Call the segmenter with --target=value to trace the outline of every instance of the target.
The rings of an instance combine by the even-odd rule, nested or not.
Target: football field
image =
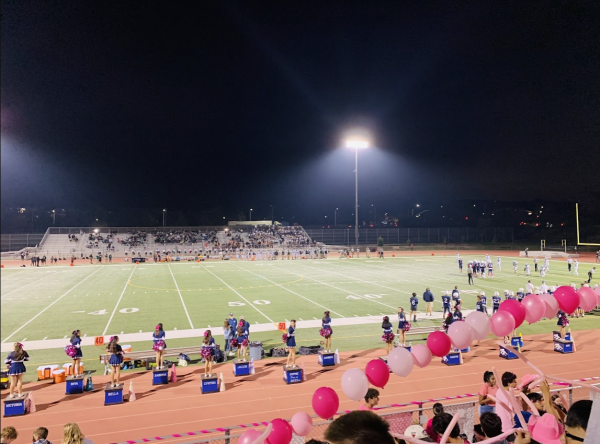
[[[520,270],[516,276],[512,269],[512,257],[502,257],[502,272],[496,269],[494,278],[476,278],[474,287],[467,285],[466,271],[459,273],[454,254],[440,254],[431,255],[378,258],[310,260],[187,262],[97,265],[55,266],[1,269],[1,331],[2,343],[68,338],[74,329],[80,329],[83,335],[90,337],[126,333],[151,332],[158,322],[162,322],[166,331],[221,327],[231,311],[238,319],[242,314],[252,325],[284,322],[292,319],[303,320],[321,319],[325,310],[330,310],[335,330],[336,318],[357,318],[387,314],[394,315],[400,305],[408,311],[410,294],[415,291],[420,299],[426,287],[430,288],[436,299],[434,310],[441,311],[441,292],[458,286],[465,309],[474,309],[476,296],[482,289],[489,298],[496,290],[502,294],[505,289],[516,291],[530,279],[537,288],[543,279],[535,272],[528,278],[523,271],[524,263],[534,264],[532,259],[517,258]],[[592,264],[581,263],[578,277],[568,274],[566,261],[553,260],[545,278],[547,285],[581,284]],[[460,255],[466,263],[470,259],[483,260],[483,256]],[[422,313],[425,304],[421,302],[419,308]]]

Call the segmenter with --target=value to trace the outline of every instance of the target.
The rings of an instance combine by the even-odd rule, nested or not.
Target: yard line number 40
[[[140,310],[138,309],[140,308],[124,308],[119,310],[119,312],[125,314],[134,313]],[[108,314],[107,309],[100,309],[102,310],[94,311],[87,314],[94,315],[103,315]]]

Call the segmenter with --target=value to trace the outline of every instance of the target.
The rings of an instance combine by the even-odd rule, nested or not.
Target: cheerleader
[[[288,329],[288,333],[287,338],[286,345],[289,351],[288,356],[287,363],[286,367],[294,366],[295,364],[296,354],[295,350],[296,344],[295,338],[296,320],[292,319],[290,322],[290,326]]]
[[[205,362],[204,370],[205,370],[204,376],[208,376],[212,374],[212,369],[214,350],[215,346],[214,339],[209,335],[205,335],[202,347],[201,354],[202,358],[204,358]],[[210,342],[212,338],[212,343]]]
[[[109,361],[110,366],[111,364],[111,387],[117,387],[120,383],[120,375],[121,365],[123,361],[123,352],[121,347],[118,343],[119,339],[117,335],[110,338],[110,341],[107,347],[107,352],[111,355]],[[115,375],[116,377],[116,384],[115,381]]]
[[[331,352],[331,338],[332,334],[331,321],[330,312],[325,310],[322,320],[322,328],[320,331],[321,336],[323,336],[325,340],[325,351]]]
[[[447,334],[450,326],[454,321],[454,317],[452,313],[450,311],[444,320],[442,326],[444,329]]]
[[[400,340],[399,341],[400,345],[405,346],[405,332],[409,330],[410,328],[410,324],[406,319],[406,315],[404,311],[403,307],[399,307],[398,312],[398,320],[399,322],[397,332],[400,336]]]
[[[569,324],[568,318],[566,313],[564,311],[560,310],[559,310],[557,314],[558,318],[557,324],[560,328],[560,334],[562,339],[566,338],[565,337],[565,329]]]
[[[237,353],[238,359],[243,359],[241,360],[246,361],[246,351],[248,343],[247,335],[246,335],[244,330],[242,326],[238,326],[237,333],[237,339],[235,340],[237,345]]]
[[[205,338],[208,337],[209,341],[209,345],[210,344],[212,348],[211,349],[212,354],[210,355],[214,357],[216,354],[216,342],[212,334],[211,330],[206,330],[204,334]]]
[[[82,357],[81,344],[81,334],[80,330],[76,330],[72,332],[72,336],[70,340],[71,345],[75,348],[74,352],[75,354],[71,357],[73,361],[73,373],[76,377],[79,373],[80,369],[80,365]]]
[[[382,325],[383,333],[382,339],[386,344],[387,356],[393,348],[394,335],[393,332],[393,326],[390,322],[388,316],[384,316]]]
[[[165,334],[162,323],[160,323],[155,326],[155,330],[152,337],[153,341],[153,349],[156,354],[156,361],[157,369],[163,368],[164,356],[164,351],[167,347],[165,341],[164,343]]]
[[[23,362],[29,360],[29,356],[27,352],[23,350],[23,345],[20,342],[14,343],[14,351],[9,354],[4,363],[9,366],[8,373],[10,380],[10,392],[9,397],[18,397],[22,395],[22,379],[23,375],[26,371],[26,368]]]

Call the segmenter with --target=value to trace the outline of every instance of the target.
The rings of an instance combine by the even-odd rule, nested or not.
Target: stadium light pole
[[[165,209],[161,210],[163,211],[163,227],[165,227],[165,223],[166,213],[167,210]]]
[[[369,147],[369,141],[362,139],[347,139],[345,143],[345,147],[355,150],[355,211],[355,243],[358,248],[358,149],[365,149]]]
[[[336,207],[334,213],[334,227],[337,227],[337,211],[340,209]]]
[[[271,224],[274,225],[274,209],[273,205],[270,205],[271,209]]]
[[[249,210],[249,221],[252,221],[252,213],[253,209],[251,207]]]

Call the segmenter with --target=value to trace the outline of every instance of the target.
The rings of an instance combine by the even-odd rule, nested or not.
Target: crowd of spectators
[[[146,231],[137,230],[139,231],[133,231],[129,230],[127,234],[129,235],[123,239],[118,238],[117,240],[120,244],[132,247],[140,246],[146,243],[147,239],[147,235]]]
[[[59,442],[62,444],[94,444],[91,440],[85,437],[77,423],[69,423],[64,425],[63,430],[62,437]],[[32,431],[31,442],[34,444],[52,444],[48,438],[49,436],[49,430],[44,427],[38,427]],[[0,431],[1,444],[10,444],[15,441],[16,441],[19,435],[14,426],[6,426]]]
[[[167,231],[163,231],[153,230],[151,234],[153,234],[155,243],[170,244],[192,244],[204,242],[209,243],[213,243],[217,242],[217,231],[215,230],[204,232],[197,230],[174,229],[170,229]]]

